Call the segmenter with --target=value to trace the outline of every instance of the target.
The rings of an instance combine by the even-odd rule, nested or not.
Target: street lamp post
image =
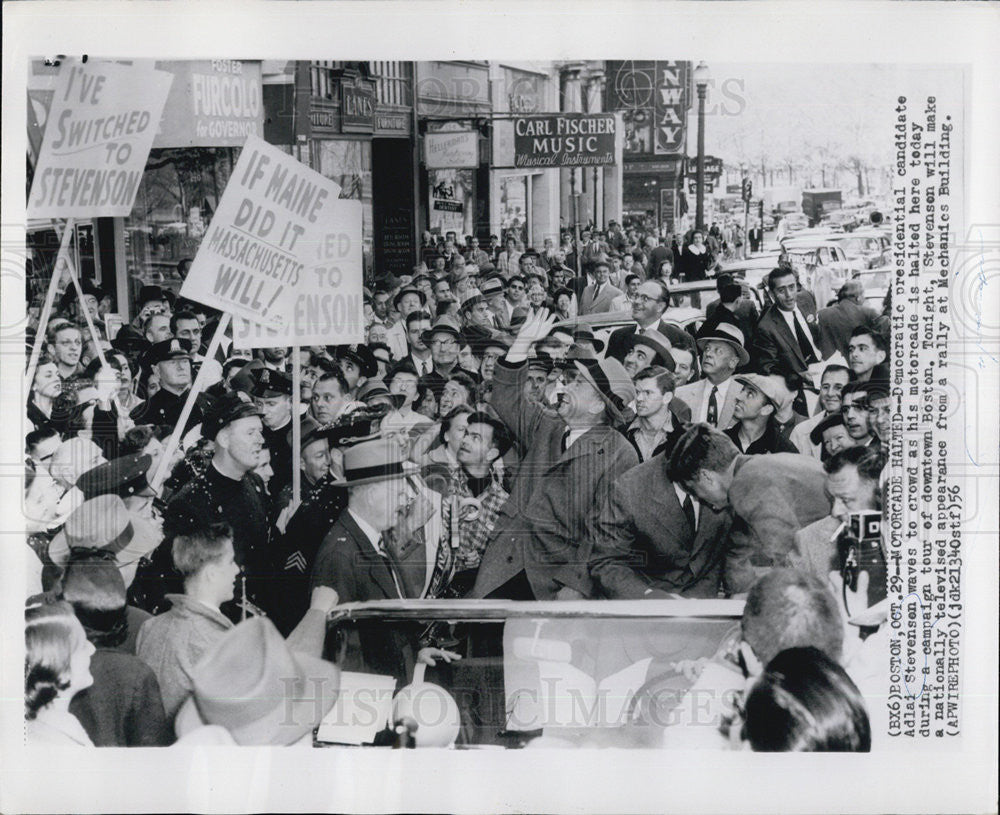
[[[709,78],[709,69],[703,60],[695,69],[694,76],[698,99],[698,128],[696,184],[697,188],[696,215],[696,228],[704,231],[704,168],[705,146],[705,104],[706,94]]]

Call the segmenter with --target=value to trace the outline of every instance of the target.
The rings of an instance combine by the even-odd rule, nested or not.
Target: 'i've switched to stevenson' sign
[[[522,117],[514,119],[514,166],[519,167],[550,167],[611,165],[615,163],[615,114],[555,114],[543,116]]]
[[[61,67],[40,150],[27,207],[28,218],[60,218],[125,217],[131,212],[172,79],[169,73],[155,70],[151,63],[120,64],[107,62],[66,60]]]
[[[350,205],[358,202],[339,200],[340,186],[255,136],[248,138],[180,293],[184,297],[209,305],[261,326],[287,332],[302,342],[321,334],[326,342],[361,342],[362,295],[361,222]]]

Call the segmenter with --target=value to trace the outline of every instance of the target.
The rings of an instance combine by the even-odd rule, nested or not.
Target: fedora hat
[[[408,477],[419,473],[419,467],[411,462],[404,460],[396,443],[389,439],[375,438],[358,443],[343,451],[343,480],[333,482],[335,486],[348,487]]]
[[[426,294],[419,288],[410,285],[406,285],[397,292],[393,299],[393,307],[397,310],[403,297],[407,294],[414,294],[418,296],[422,309],[426,304]]]
[[[340,671],[334,663],[292,651],[272,622],[262,617],[255,617],[234,626],[194,667],[191,673],[192,694],[181,707],[175,721],[176,734],[182,737],[203,726],[211,725],[223,727],[238,745],[292,745],[314,729],[333,706],[340,690]]]
[[[162,540],[162,534],[146,519],[128,511],[122,499],[116,495],[100,495],[86,501],[71,513],[62,529],[53,538],[49,546],[49,557],[58,567],[64,567],[68,561],[72,549],[86,549],[107,551],[113,553],[127,587],[133,578],[139,559],[154,550]]]
[[[635,388],[629,375],[622,365],[615,359],[610,357],[602,359],[573,359],[573,364],[580,375],[593,386],[611,410],[615,421],[622,421],[625,407],[636,398]]]
[[[460,340],[461,336],[460,329],[454,319],[447,315],[443,315],[436,320],[432,326],[421,334],[421,339],[425,344],[429,344],[435,333],[444,333],[451,334],[455,339]]]
[[[659,362],[671,372],[675,371],[676,366],[671,351],[673,347],[668,338],[661,333],[653,329],[648,329],[644,333],[632,335],[632,345],[643,345],[651,349]]]
[[[604,341],[595,337],[592,329],[586,326],[579,326],[573,332],[573,340],[576,341],[582,340],[590,342],[594,347],[595,351],[599,353],[603,351],[605,347]]]
[[[356,396],[357,401],[368,403],[368,400],[378,397],[388,398],[396,409],[401,407],[406,397],[402,394],[396,394],[390,393],[384,382],[380,379],[369,379],[359,389]]]
[[[740,366],[748,365],[750,357],[745,347],[745,339],[742,331],[736,326],[726,322],[720,322],[714,329],[698,337],[697,342],[699,350],[703,352],[707,341],[712,340],[728,343],[737,351]]]

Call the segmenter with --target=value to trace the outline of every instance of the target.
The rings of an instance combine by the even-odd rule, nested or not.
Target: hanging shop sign
[[[688,68],[690,63],[675,61],[657,61],[655,65],[654,110],[655,153],[659,155],[680,153],[684,149],[688,104]]]
[[[424,162],[427,169],[447,169],[476,168],[479,164],[479,135],[477,131],[464,131],[427,132],[423,137],[424,149]]]
[[[262,326],[259,336],[261,346],[276,344],[263,328],[275,328],[290,340],[286,344],[346,343],[363,341],[361,202],[339,199],[341,187],[280,150],[253,136],[246,142],[179,294]],[[246,334],[246,330],[236,323],[234,333]]]
[[[158,62],[157,67],[173,73],[174,81],[153,146],[159,148],[199,146],[208,147],[237,147],[242,145],[248,136],[263,137],[264,119],[261,68],[260,62],[233,60],[200,60],[193,61]]]
[[[28,218],[125,217],[131,212],[160,117],[172,82],[172,74],[154,69],[153,62],[139,62],[128,65],[108,62],[64,60],[61,67],[46,124],[27,207]]]
[[[340,87],[341,132],[372,133],[374,128],[375,120],[375,94],[374,83],[370,80],[363,79],[359,76],[350,77],[346,76],[341,79]]]
[[[614,165],[615,159],[616,120],[613,113],[600,114],[559,114],[513,118],[514,144],[514,167],[558,167]]]

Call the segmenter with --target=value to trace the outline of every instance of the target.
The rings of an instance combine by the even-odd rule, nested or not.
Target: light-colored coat
[[[676,389],[675,398],[679,399],[691,408],[692,421],[697,421],[700,414],[701,405],[708,400],[712,386],[710,380],[702,379]],[[732,426],[735,422],[733,415],[736,397],[740,390],[738,383],[733,382],[729,386],[725,401],[720,407],[717,429],[725,430]]]

